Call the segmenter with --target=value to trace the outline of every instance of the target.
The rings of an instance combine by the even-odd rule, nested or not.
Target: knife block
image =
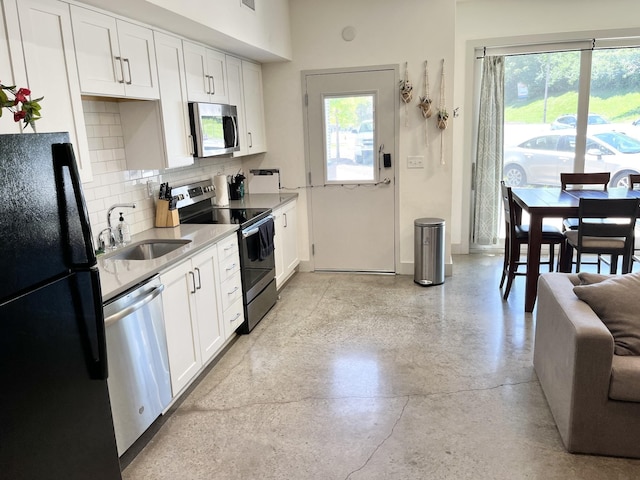
[[[174,227],[180,225],[178,211],[177,209],[169,210],[169,201],[161,199],[157,201],[156,210],[155,227]]]

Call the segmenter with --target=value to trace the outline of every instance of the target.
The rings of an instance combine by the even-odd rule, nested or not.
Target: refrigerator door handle
[[[75,160],[72,143],[58,143],[52,145],[52,151],[54,162],[54,166],[61,185],[64,184],[62,172],[63,168],[68,168],[75,200],[80,220],[84,244],[86,263],[78,264],[73,265],[77,267],[81,267],[92,266],[96,264],[96,258],[91,234],[89,216],[83,196],[80,177]]]
[[[96,323],[95,327],[97,334],[97,354],[94,358],[96,363],[93,378],[98,379],[108,379],[108,373],[106,335],[103,306],[101,300],[101,288],[98,269],[94,267],[91,271],[92,288],[94,300],[94,316]]]

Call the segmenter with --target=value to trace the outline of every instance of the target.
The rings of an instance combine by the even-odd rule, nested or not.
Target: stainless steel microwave
[[[237,109],[234,105],[194,102],[188,102],[191,131],[194,143],[194,157],[208,157],[232,153],[240,149],[238,134],[238,126]]]

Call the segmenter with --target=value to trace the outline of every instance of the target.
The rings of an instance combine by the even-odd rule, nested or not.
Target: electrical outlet
[[[424,168],[424,157],[422,156],[408,156],[407,159],[407,168],[414,168],[412,169]]]

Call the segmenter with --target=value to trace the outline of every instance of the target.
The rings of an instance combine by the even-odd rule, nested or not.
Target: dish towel
[[[268,221],[258,227],[258,230],[260,250],[258,259],[262,261],[268,257],[273,253],[274,249],[274,223],[272,218]]]

